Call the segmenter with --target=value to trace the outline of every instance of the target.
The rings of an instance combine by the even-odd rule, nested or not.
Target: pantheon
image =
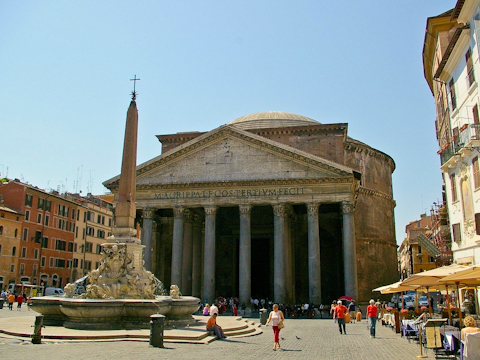
[[[240,303],[250,304],[250,298],[268,298],[280,303],[328,303],[342,295],[348,295],[365,302],[372,297],[371,289],[398,280],[397,266],[392,179],[395,163],[390,156],[348,136],[346,123],[324,124],[307,117],[286,112],[268,111],[240,117],[208,132],[186,132],[156,136],[163,146],[160,155],[136,167],[136,205],[146,268],[152,271],[167,287],[176,283],[184,295],[193,295],[210,302],[219,296],[240,298]],[[118,176],[104,182],[105,186],[118,196]]]

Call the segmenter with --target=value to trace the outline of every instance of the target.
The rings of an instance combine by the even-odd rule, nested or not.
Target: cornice
[[[137,191],[142,191],[165,189],[186,189],[209,188],[243,187],[287,186],[296,185],[314,185],[334,183],[339,184],[346,184],[353,183],[354,179],[351,175],[350,177],[346,177],[336,178],[337,177],[321,178],[293,179],[279,179],[232,181],[199,182],[185,183],[150,184],[141,184],[136,187]],[[110,187],[114,190],[118,189],[118,181],[115,186]]]
[[[360,153],[364,153],[371,156],[378,158],[386,162],[390,165],[392,169],[392,174],[396,167],[394,160],[388,155],[365,144],[363,144],[347,141],[344,145],[344,149],[347,150],[356,152]]]
[[[338,123],[336,124],[328,124],[308,125],[292,127],[274,128],[250,129],[246,129],[245,131],[256,134],[261,136],[268,135],[291,134],[300,134],[309,133],[313,134],[328,133],[335,132],[341,130],[345,136],[349,124],[343,123]]]
[[[363,187],[360,187],[358,190],[360,194],[382,198],[392,202],[395,204],[396,204],[395,199],[394,201],[393,196],[390,195],[376,190]]]

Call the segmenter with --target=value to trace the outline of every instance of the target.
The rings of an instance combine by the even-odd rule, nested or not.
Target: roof
[[[440,254],[441,254],[441,250],[436,247],[425,235],[421,234],[414,239],[419,243],[419,245],[424,249],[432,256],[436,256]]]
[[[301,115],[279,111],[267,111],[265,112],[260,112],[242,116],[226,124],[229,125],[233,125],[243,130],[270,128],[278,128],[309,125],[318,125],[322,124],[313,119]]]
[[[12,208],[8,207],[4,205],[0,205],[0,211],[3,211],[15,214],[22,215],[23,215],[23,213],[16,210]]]

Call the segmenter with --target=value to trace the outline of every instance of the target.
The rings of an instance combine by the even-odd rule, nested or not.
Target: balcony
[[[442,168],[448,162],[448,167],[452,167],[455,161],[453,159],[455,155],[466,155],[474,148],[480,148],[480,124],[466,124],[461,127],[459,132],[458,139],[454,139],[453,143],[448,143],[438,152],[440,156]]]

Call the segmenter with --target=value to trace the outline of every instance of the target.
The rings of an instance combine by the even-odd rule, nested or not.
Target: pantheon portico
[[[251,297],[267,297],[279,303],[328,303],[342,295],[349,295],[361,301],[371,298],[371,289],[397,279],[396,243],[394,233],[394,206],[391,178],[395,165],[389,156],[347,136],[348,124],[323,124],[304,116],[282,112],[264,112],[245,116],[207,132],[192,132],[157,136],[162,145],[161,155],[137,167],[136,204],[146,265],[166,286],[177,284],[183,294],[197,296],[208,302],[219,296],[238,296],[241,302],[249,303]],[[118,176],[103,183],[116,195],[118,191]]]

